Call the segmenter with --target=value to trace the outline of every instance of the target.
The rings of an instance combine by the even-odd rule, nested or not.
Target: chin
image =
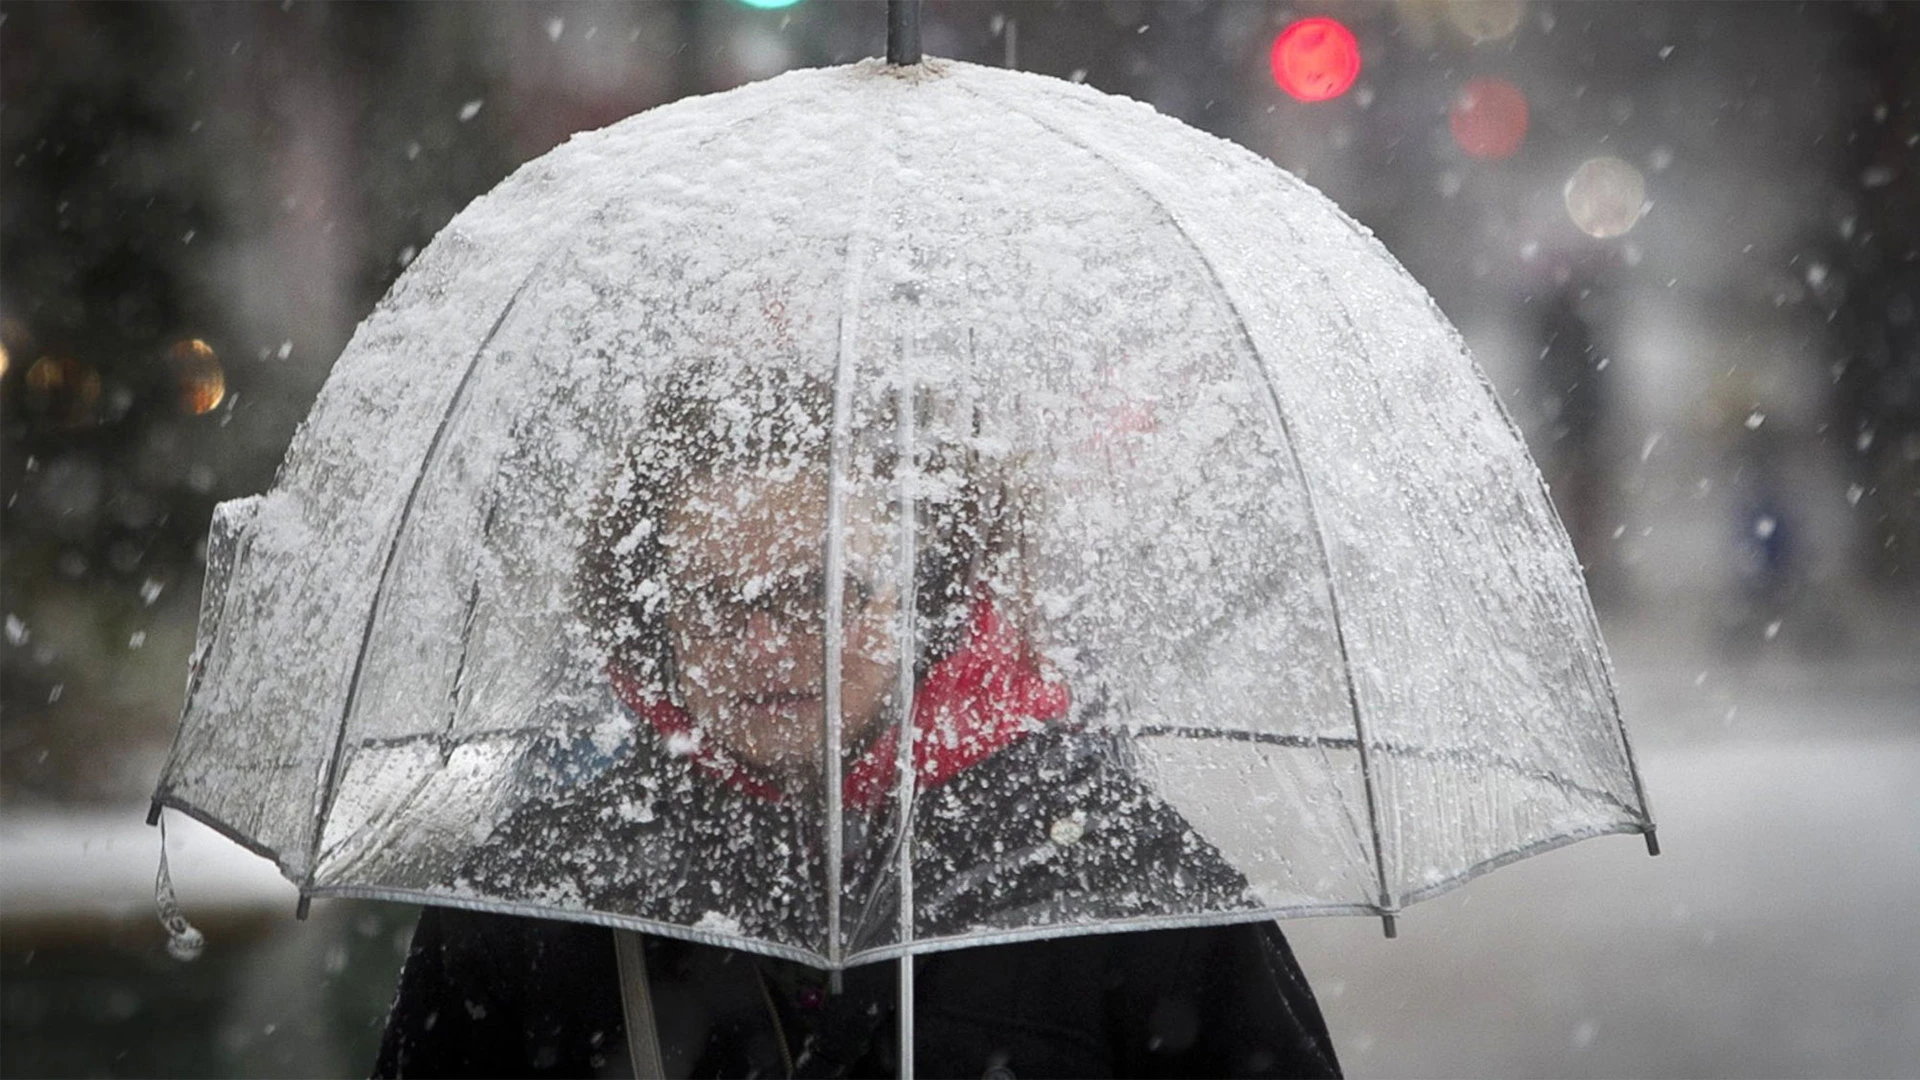
[[[783,729],[782,733],[769,737],[756,737],[751,728],[726,740],[729,750],[742,761],[756,770],[782,776],[816,775],[821,772],[819,726],[819,717],[779,716],[772,718],[772,723]],[[794,738],[792,732],[803,724],[809,732],[803,740]]]

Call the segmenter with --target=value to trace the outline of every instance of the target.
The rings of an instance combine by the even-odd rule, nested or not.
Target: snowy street
[[[1920,666],[1903,661],[1899,627],[1890,624],[1843,662],[1814,662],[1790,653],[1732,665],[1689,638],[1627,624],[1608,629],[1664,853],[1649,859],[1637,837],[1604,837],[1514,864],[1406,912],[1398,940],[1386,941],[1373,919],[1322,919],[1289,923],[1286,929],[1319,996],[1350,1076],[1903,1076],[1920,1060],[1920,750]],[[328,1060],[350,1069],[369,1054],[405,938],[404,909],[380,904],[321,904],[312,923],[292,922],[293,890],[265,863],[180,817],[171,817],[173,864],[187,911],[218,929],[207,963],[233,972],[255,1003],[198,1019],[254,1070],[292,1070],[299,1061]],[[85,821],[13,818],[6,824],[6,907],[16,915],[56,901],[45,889],[89,900],[157,950],[161,932],[150,921],[155,837],[134,809]],[[282,986],[271,972],[310,972],[324,966],[354,989],[327,1009],[311,1000],[320,989]],[[243,910],[266,932],[255,942],[229,928]]]
[[[1393,942],[1372,921],[1318,920],[1288,926],[1301,962],[1317,987],[1348,1073],[1364,1076],[1901,1076],[1920,1063],[1920,669],[1897,659],[1826,666],[1768,660],[1737,668],[1615,632],[1624,706],[1660,831],[1663,855],[1650,859],[1637,837],[1605,837],[1515,864],[1408,911]]]

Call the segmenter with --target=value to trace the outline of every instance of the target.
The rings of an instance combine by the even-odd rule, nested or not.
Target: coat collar
[[[1068,712],[1069,688],[1025,639],[982,597],[971,604],[965,637],[959,648],[933,665],[915,689],[913,760],[919,790],[933,789]],[[687,757],[697,769],[750,797],[779,802],[784,794],[777,785],[706,737],[686,711],[652,693],[624,668],[609,664],[608,675],[618,699],[662,738],[670,753]],[[895,786],[898,728],[885,729],[843,772],[843,803],[862,809],[881,805]]]

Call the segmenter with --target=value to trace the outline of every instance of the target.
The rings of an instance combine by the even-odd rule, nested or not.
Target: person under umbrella
[[[828,854],[818,819],[829,706],[838,705],[844,895],[867,901],[844,918],[853,945],[880,940],[898,918],[894,802],[901,722],[894,673],[911,648],[915,938],[953,935],[1014,910],[1030,923],[1096,909],[1112,918],[1164,909],[1167,896],[1199,897],[1211,909],[1258,908],[1244,877],[1132,773],[1123,745],[1097,728],[1098,702],[1075,702],[1024,626],[1022,517],[1027,496],[1011,470],[954,444],[926,450],[914,464],[945,495],[925,503],[910,602],[885,572],[892,508],[880,494],[901,464],[893,447],[860,447],[836,517],[830,474],[832,391],[817,380],[752,369],[697,374],[661,391],[587,525],[576,604],[603,652],[607,696],[631,722],[622,738],[551,736],[521,764],[530,797],[478,843],[452,875],[460,892],[552,899],[691,931],[672,936],[433,906],[422,913],[374,1071],[378,1076],[497,1075],[854,1076],[897,1073],[894,965],[856,965],[838,979],[807,965],[697,941],[701,928],[770,936],[814,936],[828,913],[783,883],[818,880]],[[1069,936],[935,952],[915,959],[913,1071],[922,1076],[1334,1076],[1340,1068],[1313,994],[1275,923],[1258,923]],[[639,988],[617,958],[619,943],[644,955]],[[845,539],[836,561],[819,541],[835,523]]]
[[[217,508],[186,705],[149,817],[173,807],[275,861],[302,899],[378,899],[612,927],[620,1015],[640,1072],[691,1071],[705,1047],[741,1045],[663,952],[716,946],[838,973],[844,993],[812,996],[793,970],[736,956],[780,1068],[865,1071],[867,1039],[779,1011],[856,1001],[875,961],[895,961],[899,1072],[985,1070],[912,1030],[916,1009],[983,1016],[940,985],[980,987],[1004,1019],[968,1042],[1011,1071],[1111,1072],[1098,1062],[1048,1068],[1008,1032],[1081,1046],[1056,1014],[1106,996],[1106,960],[1073,964],[1073,975],[943,976],[1015,942],[1102,937],[1325,915],[1378,916],[1389,937],[1406,908],[1517,859],[1613,832],[1655,836],[1589,598],[1532,460],[1452,327],[1391,253],[1323,196],[1261,158],[1118,98],[1033,75],[930,60],[907,71],[872,62],[789,75],[635,117],[557,148],[466,209],[415,261],[337,363],[271,490]],[[1217,1056],[1170,1071],[1290,1069],[1274,1038],[1234,1036],[1208,1010],[1174,958],[1148,955],[1154,1006],[1079,1028]],[[434,914],[396,1039],[513,1013],[435,944]],[[488,1024],[522,1041],[595,983],[539,942],[477,952],[512,987],[557,970],[566,991],[528,990],[538,1016]],[[674,392],[701,365],[732,371],[699,394]],[[489,1051],[449,1070],[514,1070],[515,1057]]]

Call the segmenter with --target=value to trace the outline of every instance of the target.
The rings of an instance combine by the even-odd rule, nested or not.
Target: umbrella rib
[[[1173,210],[1150,188],[1110,156],[1007,99],[995,97],[997,103],[1091,155],[1138,192],[1166,220],[1204,268],[1232,318],[1265,387],[1293,467],[1299,477],[1306,513],[1313,526],[1313,537],[1323,565],[1333,632],[1338,649],[1356,736],[1380,892],[1379,905],[1390,937],[1393,933],[1393,916],[1400,908],[1390,888],[1386,869],[1379,800],[1368,747],[1367,729],[1359,702],[1335,584],[1331,554],[1309,477],[1301,463],[1286,410],[1244,316],[1225,287],[1216,267]],[[963,84],[961,90],[976,97],[989,96]]]
[[[1626,729],[1611,661],[1590,596],[1583,584],[1581,591],[1581,613],[1597,648],[1601,678],[1606,691],[1614,727],[1638,804],[1637,813],[1644,825],[1646,841],[1650,854],[1658,854],[1658,843],[1651,812],[1633,748]],[[1490,401],[1513,439],[1524,446],[1525,440],[1519,426],[1485,372],[1476,364],[1474,370],[1485,398]],[[1531,471],[1537,489],[1557,521],[1561,519],[1544,476],[1536,466]],[[1578,554],[1573,550],[1571,539],[1563,528],[1557,530],[1565,557],[1578,566]],[[1429,295],[1428,301],[1437,311],[1437,306]]]
[[[284,877],[291,881],[293,877],[280,852],[257,841],[239,827],[227,824],[221,817],[176,794],[170,792],[156,797],[153,802],[158,806],[170,807],[184,814],[252,853],[270,860]]]
[[[1624,753],[1628,772],[1639,805],[1638,809],[1627,807],[1616,797],[1608,796],[1606,800],[1639,819],[1643,826],[1650,854],[1658,854],[1658,844],[1652,829],[1651,816],[1646,807],[1646,798],[1619,706],[1617,689],[1612,678],[1611,667],[1590,598],[1583,584],[1578,589],[1581,610],[1592,640],[1596,643],[1601,667],[1601,679],[1606,692],[1614,730]],[[1358,331],[1357,322],[1338,291],[1333,288],[1324,270],[1302,260],[1302,266],[1328,287],[1326,291],[1342,317],[1346,337],[1355,350],[1365,354],[1365,338]],[[1525,439],[1483,370],[1476,364],[1469,363],[1469,368],[1478,382],[1485,397],[1492,402],[1516,445],[1524,447]],[[1397,261],[1389,260],[1425,299],[1427,306],[1443,325],[1451,327],[1435,301]],[[1543,476],[1536,467],[1532,471],[1537,486],[1552,516],[1552,523],[1558,525],[1559,519]],[[1570,564],[1577,566],[1578,562],[1563,528],[1548,530],[1562,537],[1563,553]],[[1347,227],[1357,235],[1370,240],[1366,233],[1343,214]],[[1302,182],[1290,177],[1297,184]]]
[[[1549,784],[1564,792],[1573,792],[1607,804],[1637,819],[1640,813],[1610,792],[1583,784],[1548,770],[1532,767],[1516,759],[1499,754],[1483,755],[1468,751],[1381,741],[1375,748],[1387,754],[1433,762],[1496,767],[1519,776]],[[1142,738],[1166,737],[1193,740],[1212,739],[1305,749],[1357,750],[1357,740],[1344,736],[1323,736],[1165,725],[1145,725],[1129,729]]]
[[[203,580],[226,579],[230,584],[233,571],[238,564],[242,533],[257,512],[260,500],[257,496],[217,505],[210,523]],[[176,729],[161,778],[151,803],[148,825],[157,825],[163,792],[169,793],[175,788],[174,773],[189,733],[184,721]],[[223,623],[229,589],[203,589],[198,635],[216,636],[213,632]],[[182,718],[194,702],[205,674],[205,659],[198,663],[189,661],[189,678],[183,701]]]
[[[1612,713],[1613,723],[1639,806],[1637,811],[1647,826],[1650,846],[1658,846],[1652,839],[1652,817],[1632,744],[1625,725],[1611,663],[1590,598],[1583,589],[1582,613],[1598,649],[1602,676]],[[1484,369],[1475,363],[1472,368],[1485,400],[1489,401],[1516,444],[1524,446],[1526,442],[1523,432]],[[1389,260],[1396,271],[1416,288],[1433,314],[1446,322],[1444,313],[1434,299],[1398,260]],[[1365,243],[1379,245],[1379,240],[1345,214],[1336,215],[1349,232]],[[1536,488],[1549,507],[1555,509],[1555,520],[1560,519],[1551,491],[1539,469],[1531,469]],[[1282,176],[1297,190],[1313,192],[1312,187],[1292,174],[1283,171]],[[1577,565],[1577,556],[1568,537],[1563,545],[1563,553]]]
[[[1332,916],[1377,916],[1377,908],[1370,904],[1311,902],[1118,919],[1094,924],[1056,923],[1009,929],[972,929],[955,934],[918,938],[909,945],[893,945],[859,951],[851,959],[855,965],[894,960],[903,955],[924,955],[952,950],[1083,935],[1244,924],[1278,919]],[[763,938],[722,934],[655,919],[591,910],[562,911],[541,905],[457,895],[426,889],[371,886],[328,886],[315,889],[314,895],[436,905],[487,913],[508,914],[643,931],[670,938],[790,960],[821,969],[825,958],[808,948],[778,944]],[[1482,861],[1462,872],[1408,894],[1408,903],[1429,899],[1512,862],[1598,836],[1634,832],[1639,826],[1607,826],[1565,831],[1539,840],[1520,850]],[[169,798],[166,804],[189,814],[238,843],[249,846],[247,840],[187,805]]]
[[[335,745],[321,784],[315,796],[316,814],[302,889],[303,898],[309,893],[325,821],[337,794],[334,789],[346,741],[346,729],[356,701],[375,622],[381,608],[391,570],[417,498],[447,432],[451,419],[461,406],[482,358],[529,286],[543,272],[554,255],[565,247],[565,236],[540,257],[515,288],[502,311],[475,350],[430,441],[419,471],[415,476],[391,537],[365,624],[335,736]],[[700,143],[703,147],[721,134],[717,132]],[[727,131],[745,121],[737,120],[725,126]]]
[[[464,686],[481,586],[480,578],[477,574],[471,584],[460,636],[460,650],[454,674],[449,688],[447,721],[441,736],[443,761],[450,752],[449,746],[459,713],[460,696]],[[490,500],[483,518],[482,537],[490,542],[500,505],[500,497],[496,491]]]
[[[1642,820],[1650,854],[1658,853],[1651,812],[1631,741],[1626,729],[1610,660],[1591,599],[1583,585],[1580,591],[1580,606],[1586,626],[1597,648],[1601,676],[1611,712],[1612,725],[1624,758],[1638,808],[1629,810]],[[1516,445],[1524,446],[1526,442],[1523,433],[1483,368],[1473,363],[1471,369],[1485,400],[1489,401]],[[1388,259],[1396,272],[1422,296],[1429,310],[1458,338],[1438,304],[1405,267],[1396,260]],[[1363,243],[1379,246],[1379,240],[1344,213],[1338,213],[1337,219]],[[1531,470],[1537,490],[1558,522],[1560,517],[1545,479],[1536,466]],[[1577,566],[1577,557],[1563,528],[1555,531],[1561,536],[1563,555]],[[1297,190],[1313,191],[1312,187],[1297,177],[1282,170],[1282,177]],[[1343,307],[1350,330],[1353,325],[1351,314]]]
[[[825,778],[825,829],[828,939],[826,955],[836,969],[843,960],[842,893],[844,846],[843,774],[841,756],[841,681],[843,664],[845,472],[850,451],[852,365],[860,323],[858,317],[860,299],[872,253],[871,227],[878,173],[877,147],[882,133],[879,124],[871,129],[865,163],[866,176],[860,214],[849,231],[834,375],[823,564],[825,576],[824,615],[823,758]]]
[[[896,462],[899,512],[898,569],[901,593],[895,704],[899,727],[896,742],[895,780],[899,825],[897,835],[897,933],[900,944],[910,945],[914,937],[915,885],[912,861],[914,803],[918,779],[914,751],[919,734],[914,713],[917,586],[914,482],[916,477],[914,391],[910,362],[903,348],[897,360],[901,367],[896,424],[898,455]],[[901,959],[897,979],[897,1005],[900,1076],[911,1078],[913,1067],[914,1033],[914,971],[909,954]]]
[[[347,730],[357,699],[374,630],[386,596],[388,582],[416,502],[446,438],[454,416],[459,413],[482,360],[531,283],[546,268],[545,258],[536,263],[516,288],[471,357],[433,433],[391,534],[362,634],[336,732],[335,743],[319,793],[320,798],[301,891],[304,898],[309,892],[315,875],[324,828],[337,794],[336,784],[346,741]]]
[[[460,649],[448,694],[446,725],[441,734],[441,752],[443,756],[449,753],[451,736],[458,717],[460,696],[464,686],[471,646],[471,639],[480,591],[480,583],[477,577],[471,584],[462,624],[460,639]]]

